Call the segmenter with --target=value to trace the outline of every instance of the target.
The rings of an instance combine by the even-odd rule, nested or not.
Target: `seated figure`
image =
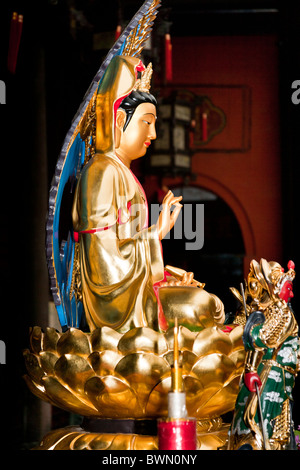
[[[132,328],[146,326],[164,331],[173,324],[175,316],[181,324],[191,329],[201,329],[224,321],[223,303],[215,296],[205,291],[202,285],[193,279],[193,274],[174,269],[165,269],[161,241],[174,225],[181,209],[181,197],[175,197],[170,190],[163,200],[163,208],[155,225],[148,227],[148,208],[145,192],[130,168],[131,162],[144,156],[152,140],[156,138],[156,99],[149,92],[152,69],[150,63],[146,70],[138,58],[117,56],[112,61],[98,90],[96,105],[96,153],[83,169],[76,190],[72,214],[74,227],[80,246],[81,289],[85,314],[90,330],[107,325],[123,333]],[[137,79],[137,72],[142,72],[141,78]]]

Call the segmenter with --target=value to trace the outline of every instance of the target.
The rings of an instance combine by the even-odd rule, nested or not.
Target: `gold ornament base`
[[[32,450],[107,450],[111,451],[118,450],[158,450],[158,437],[150,435],[111,433],[98,433],[85,431],[82,427],[78,426],[69,426],[49,432],[43,439],[39,446]],[[197,450],[217,450],[226,445],[229,427],[230,425],[223,422],[221,418],[206,420],[197,420]]]

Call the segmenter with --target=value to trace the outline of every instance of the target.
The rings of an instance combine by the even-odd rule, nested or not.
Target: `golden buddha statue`
[[[148,209],[146,196],[141,185],[130,169],[131,161],[144,156],[156,135],[156,99],[149,92],[149,66],[142,74],[142,79],[137,82],[136,73],[144,68],[139,59],[117,55],[112,61],[99,88],[96,101],[97,118],[96,127],[96,153],[83,169],[76,190],[73,208],[73,224],[79,240],[80,264],[83,304],[90,331],[98,327],[108,326],[124,333],[134,327],[148,327],[164,331],[173,324],[174,317],[178,318],[180,324],[199,330],[206,326],[224,322],[224,309],[221,301],[203,290],[193,278],[193,274],[174,269],[169,273],[164,267],[161,241],[173,227],[182,207],[180,203],[182,197],[175,197],[170,190],[164,198],[160,215],[156,225],[148,227]],[[180,272],[180,279],[174,278]],[[175,210],[170,212],[173,205]]]

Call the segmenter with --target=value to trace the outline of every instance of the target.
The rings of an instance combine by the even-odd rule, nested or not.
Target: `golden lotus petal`
[[[49,375],[55,375],[55,370],[54,372],[55,365],[58,359],[58,355],[48,351],[42,351],[39,356],[40,360],[41,366],[45,373]]]
[[[216,384],[211,386],[207,386],[204,388],[201,382],[195,378],[189,377],[187,381],[185,381],[185,386],[187,391],[186,400],[186,404],[189,416],[195,416],[199,419],[207,419],[211,417],[219,416],[218,408],[214,408],[212,416],[207,415],[206,405],[209,400],[211,396],[215,396],[216,393],[218,393],[221,387]]]
[[[244,351],[243,339],[242,338],[243,332],[243,328],[240,324],[239,326],[234,327],[230,333],[229,334],[230,339],[232,343],[232,350],[235,351],[239,349],[241,349]]]
[[[55,375],[63,384],[67,384],[76,394],[83,394],[86,381],[95,374],[91,366],[86,359],[80,356],[72,354],[66,354],[58,359],[55,365]]]
[[[180,351],[179,363],[182,368],[182,373],[184,374],[188,374],[193,366],[196,362],[198,358],[195,354],[190,351],[184,350],[186,351]],[[174,351],[167,351],[169,352],[162,357],[169,363],[170,367],[172,367],[174,362]]]
[[[174,360],[174,352],[172,351],[168,351],[163,357],[168,363],[171,369],[171,366],[173,366]],[[180,366],[182,363],[182,357],[180,353],[179,360]]]
[[[193,353],[200,357],[208,355],[212,353],[220,353],[225,355],[229,354],[232,350],[232,343],[230,338],[228,334],[223,332],[220,328],[214,326],[205,329],[198,333],[195,339],[194,344],[192,349]]]
[[[43,333],[41,328],[37,326],[36,326],[30,329],[30,342],[31,350],[32,352],[37,354],[41,351],[42,347],[42,341]]]
[[[140,327],[138,328],[134,328],[130,330],[122,336],[119,342],[118,347],[119,351],[125,355],[133,353],[142,352],[152,352],[158,355],[164,354],[168,349],[167,343],[165,337],[160,333],[150,328],[144,327]]]
[[[222,354],[217,353],[213,353],[206,356],[202,356],[196,363],[193,367],[191,372],[196,378],[200,380],[204,387],[211,386],[215,383],[220,389],[223,385],[236,370],[234,362],[226,356]]]
[[[171,377],[169,376],[160,381],[151,391],[149,395],[149,398],[146,405],[145,414],[151,417],[163,417],[167,416],[168,410],[168,394],[171,390]]]
[[[69,330],[62,335],[59,339],[57,343],[57,351],[60,356],[66,355],[67,354],[71,354],[81,356],[88,356],[91,352],[91,348],[89,342],[88,337],[85,333],[78,329],[74,328],[70,328]]]
[[[117,365],[115,370],[123,377],[127,379],[132,386],[137,387],[147,385],[157,384],[164,375],[170,372],[170,367],[166,360],[160,357],[150,353],[133,353],[135,354],[130,354],[122,358]]]
[[[41,367],[38,358],[35,354],[32,354],[29,350],[25,350],[23,353],[26,368],[30,376],[35,382],[40,383],[42,378],[45,374],[44,370]]]
[[[198,358],[193,352],[189,351],[183,351],[182,356],[182,371],[183,375],[185,375],[189,374],[192,368],[196,362],[197,362]]]
[[[61,336],[61,334],[57,330],[53,328],[47,327],[43,335],[43,350],[55,353],[57,352],[57,343]]]
[[[229,357],[235,364],[238,373],[239,372],[241,374],[243,370],[245,361],[245,350],[243,349],[239,349],[241,350],[237,350],[230,354]]]
[[[178,348],[182,351],[187,350],[192,351],[194,342],[197,335],[197,333],[191,331],[187,328],[181,325],[179,325],[178,330]],[[173,349],[174,347],[174,328],[169,328],[165,335],[169,348],[169,349]]]
[[[184,389],[186,393],[186,405],[188,413],[189,416],[198,417],[196,413],[197,405],[196,405],[198,402],[200,397],[205,393],[203,385],[199,379],[189,376],[185,377],[184,378]]]
[[[59,407],[65,410],[80,414],[87,416],[95,416],[96,409],[91,402],[88,404],[79,398],[66,388],[54,377],[48,376],[49,377],[44,377],[43,381],[47,395],[54,405]]]
[[[100,376],[109,375],[114,375],[114,371],[116,366],[120,360],[123,356],[119,353],[115,351],[108,350],[104,351],[96,351],[89,355],[88,360],[96,374]]]
[[[89,396],[93,403],[98,403],[98,399],[105,389],[105,385],[101,379],[100,377],[93,377],[88,380],[87,381],[85,385],[85,394]],[[125,387],[126,388],[124,385],[123,388]]]
[[[112,376],[106,376],[101,378],[97,377],[93,377],[86,382],[85,389],[86,395],[97,409],[102,417],[116,418],[131,418],[142,415],[142,411],[139,405],[137,397],[133,390],[129,387],[127,383],[116,377]]]
[[[91,343],[93,351],[102,351],[107,350],[118,351],[118,345],[121,338],[122,334],[108,327],[101,327],[103,328],[98,328],[93,331],[91,335]]]
[[[149,353],[137,353],[125,356],[116,366],[116,372],[127,380],[138,396],[139,402],[145,406],[150,392],[155,386],[166,374],[170,374],[170,368],[167,362],[162,358]]]
[[[194,403],[199,405],[193,409],[195,414],[200,418],[209,418],[219,416],[233,410],[235,404],[236,398],[239,388],[239,376],[237,377],[233,377],[225,386],[220,388],[216,391],[214,387],[209,387],[205,389],[205,395],[201,394],[201,395],[198,400]]]
[[[23,376],[23,377],[30,391],[37,397],[43,400],[44,401],[51,403],[51,401],[49,397],[48,397],[45,389],[43,385],[40,384],[35,382],[27,375]]]
[[[184,388],[187,398],[187,404],[189,400],[190,401],[193,401],[194,399],[199,393],[200,392],[204,390],[204,387],[201,381],[197,378],[189,376],[186,376],[183,378]]]

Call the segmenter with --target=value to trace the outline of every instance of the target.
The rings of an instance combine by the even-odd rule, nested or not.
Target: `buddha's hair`
[[[156,99],[151,93],[138,91],[133,90],[120,104],[119,108],[124,110],[126,114],[126,121],[122,130],[125,131],[137,107],[138,106],[143,103],[151,103],[156,106],[158,101]]]

